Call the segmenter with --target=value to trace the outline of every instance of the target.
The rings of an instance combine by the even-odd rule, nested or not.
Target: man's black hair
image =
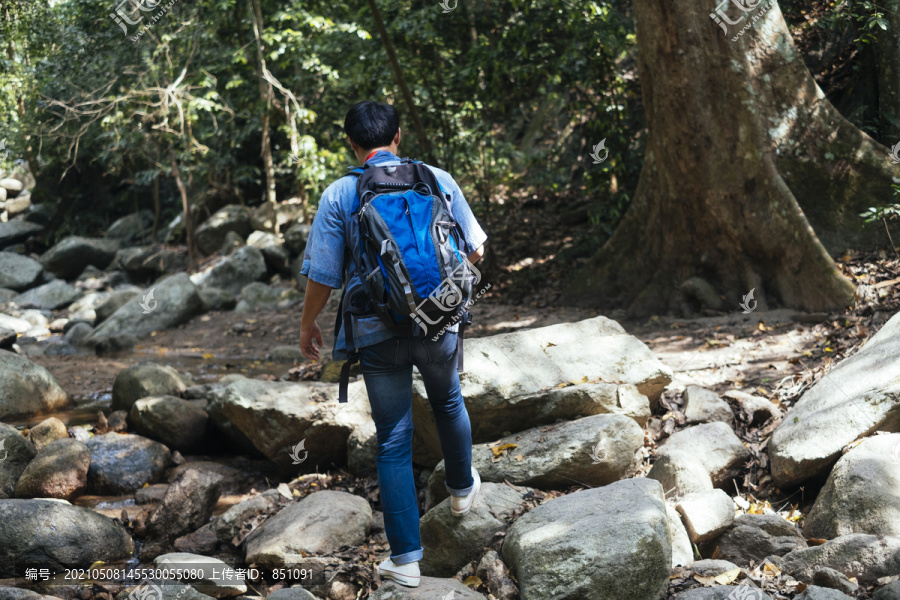
[[[356,104],[349,110],[345,118],[344,131],[353,142],[365,150],[387,146],[391,143],[399,128],[399,113],[394,107],[388,104],[372,101],[364,101]]]

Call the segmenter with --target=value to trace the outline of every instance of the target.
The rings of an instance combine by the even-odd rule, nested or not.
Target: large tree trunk
[[[890,162],[886,149],[848,123],[826,100],[798,55],[776,2],[766,6],[759,1],[746,14],[730,1],[721,25],[710,18],[709,6],[689,0],[634,0],[639,59],[638,67],[649,130],[644,164],[634,200],[612,238],[576,277],[568,292],[582,304],[627,307],[630,316],[705,308],[738,310],[741,299],[753,289],[760,308],[773,299],[787,306],[816,311],[842,309],[853,301],[854,285],[840,274],[810,223],[839,239],[859,232],[857,208],[889,200]]]

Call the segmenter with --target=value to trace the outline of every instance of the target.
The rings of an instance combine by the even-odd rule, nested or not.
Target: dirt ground
[[[174,329],[156,332],[131,351],[112,355],[37,356],[32,359],[48,369],[77,405],[76,411],[67,411],[65,421],[70,425],[92,422],[99,407],[108,403],[115,377],[124,368],[143,360],[166,364],[191,375],[195,383],[208,383],[230,373],[240,373],[247,376],[281,379],[294,367],[310,363],[280,363],[266,360],[274,347],[297,345],[301,306],[283,310],[242,313],[230,311],[208,313]],[[820,317],[785,310],[744,314],[738,309],[732,315],[690,319],[654,318],[641,322],[619,321],[626,330],[646,343],[659,358],[676,372],[672,387],[677,389],[689,384],[703,385],[719,391],[736,388],[768,396],[779,382],[804,370],[804,353],[815,347],[816,337],[806,322]],[[582,320],[598,315],[597,311],[570,307],[549,307],[513,306],[484,298],[475,308],[473,325],[467,330],[466,337],[471,338]],[[325,357],[330,357],[336,302],[331,301],[318,321],[323,330]]]

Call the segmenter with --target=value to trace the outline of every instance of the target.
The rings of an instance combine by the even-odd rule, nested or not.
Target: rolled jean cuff
[[[391,559],[394,564],[399,565],[420,561],[423,557],[423,547],[418,548],[420,549],[397,556],[391,556]]]
[[[449,487],[445,480],[444,484],[446,489],[451,496],[462,497],[468,495],[474,488],[474,483],[470,486],[461,490],[457,490]]]

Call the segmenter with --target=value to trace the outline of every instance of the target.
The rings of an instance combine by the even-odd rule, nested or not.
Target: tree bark
[[[878,32],[879,72],[879,104],[881,116],[888,125],[886,132],[892,143],[900,142],[900,0],[885,0],[882,4],[888,24],[887,30]]]
[[[264,165],[265,177],[265,195],[266,201],[273,205],[273,213],[277,203],[275,180],[274,164],[271,147],[270,127],[273,96],[272,86],[265,79],[266,65],[264,54],[264,45],[261,37],[263,28],[262,14],[260,0],[251,0],[251,8],[254,38],[257,51],[256,62],[260,95],[265,104],[261,120],[261,131],[262,135],[261,150]]]
[[[390,64],[394,73],[409,111],[420,144],[426,156],[426,160],[431,161],[431,144],[427,137],[412,95],[409,89],[401,67],[375,1],[376,0],[367,0],[371,10],[375,24],[378,30]]]
[[[774,300],[786,306],[814,311],[841,310],[853,301],[855,286],[841,275],[810,223],[822,228],[839,250],[842,241],[861,233],[860,207],[887,203],[891,184],[889,151],[847,122],[828,102],[799,57],[776,2],[743,1],[754,8],[745,13],[729,1],[727,33],[712,19],[707,5],[686,0],[634,0],[640,78],[649,131],[645,160],[634,200],[613,236],[575,277],[568,290],[577,303],[599,306],[626,306],[631,317],[699,309],[738,310],[741,299],[753,289],[761,307]],[[697,294],[698,289],[712,289],[714,294]]]
[[[196,264],[196,255],[191,214],[187,192],[180,174],[174,152],[170,147],[169,151],[172,174],[175,180],[182,199],[183,209],[183,216],[190,263],[190,268],[193,269]]]

